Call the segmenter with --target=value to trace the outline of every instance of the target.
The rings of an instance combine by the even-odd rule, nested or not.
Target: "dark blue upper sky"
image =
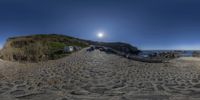
[[[200,0],[0,0],[0,46],[4,43],[7,38],[11,36],[44,33],[58,33],[73,36],[80,38],[101,41],[116,41],[127,42],[140,48],[141,49],[200,49]],[[96,33],[100,31],[104,32],[106,36],[101,39],[96,38]]]

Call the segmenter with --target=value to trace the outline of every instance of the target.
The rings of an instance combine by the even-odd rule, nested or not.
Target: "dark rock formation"
[[[192,56],[195,57],[200,57],[200,51],[193,51]]]
[[[96,46],[92,45],[93,46],[89,46],[91,47],[86,50],[90,52],[96,50],[98,50],[108,53],[115,54],[126,58],[129,59],[142,62],[155,63],[161,63],[166,62],[161,59],[159,59],[145,58],[141,57],[135,54],[131,54],[130,52],[120,51],[113,49],[109,47],[100,46]]]
[[[172,59],[180,57],[180,53],[179,52],[171,51],[169,52],[164,52],[151,54],[150,53],[149,58],[162,59]]]
[[[139,50],[135,47],[131,45],[126,43],[116,42],[109,43],[101,42],[89,42],[89,44],[97,46],[98,46],[102,47],[101,46],[105,47],[110,48],[117,51],[122,53],[129,54],[137,55],[140,51],[141,50]]]

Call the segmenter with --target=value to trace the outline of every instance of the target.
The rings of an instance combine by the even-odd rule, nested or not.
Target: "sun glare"
[[[104,37],[104,33],[100,32],[97,34],[98,39],[99,38],[103,38]]]

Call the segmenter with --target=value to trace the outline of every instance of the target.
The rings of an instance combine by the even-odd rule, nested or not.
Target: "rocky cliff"
[[[80,39],[68,36],[55,34],[36,34],[38,35],[25,36],[8,38],[0,54],[2,59],[6,60],[15,61],[31,61],[31,62],[57,59],[65,56],[71,53],[68,53],[64,52],[64,48],[67,46],[71,46],[76,47],[81,49],[82,48],[88,47],[90,45],[99,45],[108,47],[112,48],[121,52],[136,54],[140,51],[137,48],[125,43],[117,43],[119,42],[114,43],[96,42]]]

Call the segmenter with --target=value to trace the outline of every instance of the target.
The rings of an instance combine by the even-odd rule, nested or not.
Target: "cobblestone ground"
[[[177,59],[173,60],[168,63],[147,63],[130,60],[121,57],[116,55],[110,54],[96,50],[88,53],[85,49],[66,57],[58,60],[38,63],[21,63],[4,61],[0,60],[0,100],[200,100],[200,62],[197,60],[189,60]]]

